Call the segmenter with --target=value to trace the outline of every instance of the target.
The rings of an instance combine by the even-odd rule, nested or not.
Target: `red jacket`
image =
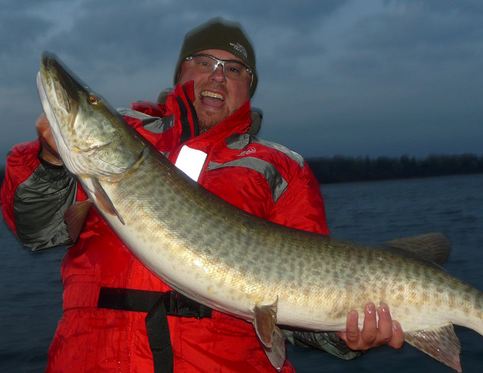
[[[210,191],[245,211],[283,225],[324,234],[328,233],[319,186],[308,167],[298,155],[281,146],[260,140],[249,133],[251,121],[249,102],[244,105],[220,124],[208,131],[179,144],[183,130],[177,118],[170,122],[169,114],[179,116],[173,95],[168,97],[165,105],[139,103],[132,105],[136,112],[124,112],[129,123],[175,163],[183,146],[202,151],[206,156],[197,181]],[[67,253],[62,264],[62,277],[64,288],[64,312],[49,350],[48,372],[153,372],[153,360],[146,334],[145,313],[97,308],[100,287],[149,290],[163,292],[171,289],[143,266],[130,252],[96,212],[92,209],[77,243]],[[211,317],[199,319],[187,317],[168,316],[175,372],[270,372],[274,371],[261,347],[251,323],[214,311]],[[39,166],[37,155],[40,146],[35,142],[16,146],[8,157],[5,181],[2,187],[2,208],[6,222],[15,231],[14,199],[17,189]],[[84,193],[79,189],[76,199],[85,199]],[[286,363],[284,371],[292,371],[290,364]]]

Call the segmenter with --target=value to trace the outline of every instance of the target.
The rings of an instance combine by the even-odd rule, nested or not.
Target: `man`
[[[127,122],[188,175],[210,191],[243,210],[279,224],[328,235],[323,203],[316,180],[299,155],[282,146],[258,139],[256,135],[261,117],[250,110],[250,97],[254,94],[258,80],[254,52],[251,44],[238,24],[215,19],[189,32],[185,38],[175,72],[175,89],[161,96],[160,103],[135,103],[129,110],[122,110]],[[273,371],[250,324],[242,320],[211,310],[180,295],[146,269],[129,251],[94,209],[88,213],[83,230],[63,261],[62,274],[64,289],[63,315],[49,350],[47,371],[52,372],[150,372],[154,371],[201,372],[221,371],[254,372]],[[65,170],[58,156],[46,118],[42,115],[36,123],[40,140],[16,146],[8,157],[5,181],[2,187],[2,208],[6,222],[24,244],[35,250],[72,242],[64,221],[64,213],[74,202],[86,199],[85,193]],[[392,321],[386,305],[377,310],[372,303],[366,307],[363,331],[359,331],[356,312],[348,314],[347,331],[339,335],[351,349],[362,350],[385,343],[397,347],[402,344],[402,332],[397,322]],[[298,333],[295,337],[313,345],[329,345],[332,352],[341,356],[348,353],[344,343],[332,335]],[[284,372],[294,371],[288,360],[283,367]]]

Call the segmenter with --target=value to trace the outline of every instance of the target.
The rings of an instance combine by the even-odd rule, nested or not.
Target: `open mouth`
[[[213,91],[209,90],[204,90],[200,92],[200,99],[201,103],[207,107],[211,107],[211,108],[216,110],[220,109],[224,106],[225,100],[225,99],[224,95],[218,92]]]
[[[215,99],[219,100],[224,101],[224,96],[221,94],[216,92],[205,90],[201,92],[201,97],[204,98],[208,98]]]

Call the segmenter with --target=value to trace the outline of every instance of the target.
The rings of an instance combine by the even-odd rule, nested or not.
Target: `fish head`
[[[49,121],[59,153],[67,168],[76,175],[86,174],[100,176],[108,176],[124,172],[134,164],[141,154],[144,147],[139,137],[132,135],[127,125],[117,111],[112,108],[106,100],[92,90],[78,78],[52,53],[44,52],[42,55],[40,68],[37,78],[37,85],[44,111]]]

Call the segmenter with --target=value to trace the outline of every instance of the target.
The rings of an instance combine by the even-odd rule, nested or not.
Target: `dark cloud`
[[[172,74],[182,40],[186,31],[214,16],[220,16],[240,22],[250,35],[257,53],[260,83],[253,103],[265,111],[264,136],[292,147],[306,155],[355,154],[425,154],[433,152],[481,152],[477,139],[483,138],[483,109],[480,104],[483,93],[483,78],[480,72],[483,61],[483,3],[478,0],[434,0],[408,1],[398,0],[338,1],[232,1],[119,0],[115,2],[88,0],[17,1],[3,0],[0,16],[0,102],[4,123],[0,129],[0,151],[4,152],[12,144],[34,136],[33,123],[40,109],[34,81],[40,55],[43,50],[50,50],[58,54],[79,76],[116,106],[124,106],[137,99],[154,99],[161,88],[172,85]]]
[[[430,58],[437,59],[442,56],[448,55],[447,51],[462,53],[476,44],[481,45],[483,33],[483,12],[460,11],[457,6],[450,8],[438,8],[438,11],[425,9],[424,3],[417,2],[418,6],[414,5],[399,6],[387,13],[378,14],[362,19],[356,23],[349,47],[380,53],[389,53],[394,56],[403,57],[409,51],[414,51],[410,56],[423,59]],[[452,4],[460,4],[460,2],[452,2]]]
[[[52,22],[45,21],[31,14],[26,14],[16,11],[7,12],[3,10],[0,17],[0,42],[2,47],[0,54],[3,57],[7,56],[20,49],[25,49],[33,45],[38,41],[42,34],[52,26]]]
[[[325,152],[372,154],[389,153],[406,153],[422,155],[433,152],[482,152],[477,140],[483,132],[477,129],[483,121],[483,112],[478,99],[483,93],[483,80],[478,72],[483,61],[483,18],[481,12],[463,7],[454,8],[431,3],[414,6],[412,2],[387,2],[385,7],[356,18],[351,24],[338,30],[336,43],[326,44],[319,54],[304,56],[299,65],[306,67],[304,76],[300,67],[295,78],[288,78],[294,88],[291,108],[305,107],[304,114],[288,112],[286,126],[293,126],[311,134],[302,139],[295,129],[287,129],[283,137],[294,139],[303,146],[297,148],[303,152],[313,154]],[[269,93],[275,96],[269,107],[287,97],[287,90],[282,83]],[[296,83],[299,77],[310,79],[310,83]],[[323,35],[323,27],[319,35]]]
[[[398,5],[406,8],[409,7],[419,9],[427,13],[433,13],[437,12],[459,14],[483,14],[483,3],[479,0],[465,0],[461,1],[445,0],[420,0],[416,1],[400,0],[385,0],[384,5]]]

